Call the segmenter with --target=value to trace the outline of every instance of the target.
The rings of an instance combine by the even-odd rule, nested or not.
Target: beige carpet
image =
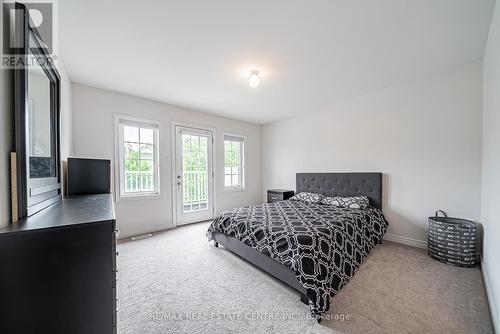
[[[468,269],[451,267],[428,258],[424,250],[388,242],[375,248],[352,279],[332,301],[329,315],[331,319],[318,324],[308,317],[308,310],[293,290],[223,248],[214,248],[212,243],[207,242],[205,235],[208,223],[200,223],[158,233],[152,238],[119,244],[118,268],[120,272],[118,287],[120,306],[118,314],[118,333],[373,333],[493,333],[481,272],[479,268]]]
[[[348,322],[329,322],[324,325],[349,333],[493,333],[493,329],[483,280],[480,268],[459,268],[443,264],[428,257],[425,250],[390,242],[385,242],[375,248],[350,281],[332,301],[330,312],[342,312],[352,314],[352,319]]]

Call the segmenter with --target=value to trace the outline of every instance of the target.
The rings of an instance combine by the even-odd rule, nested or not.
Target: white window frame
[[[224,190],[229,192],[236,191],[246,191],[246,137],[243,135],[228,133],[224,133],[223,136],[223,178]],[[240,150],[241,154],[240,155],[240,169],[239,169],[241,181],[241,187],[227,186],[225,182],[226,175],[225,170],[225,153],[226,155],[225,146],[225,141],[227,140],[231,141],[231,138],[236,138],[240,141],[241,145]]]
[[[161,133],[161,122],[159,121],[145,119],[122,115],[115,115],[115,165],[116,177],[115,176],[116,200],[144,199],[160,197],[161,193],[160,153],[161,151],[160,143]],[[156,130],[154,137],[154,145],[155,149],[153,163],[153,167],[155,175],[155,191],[144,191],[133,193],[125,193],[124,149],[123,126],[126,125],[143,128],[148,128]]]

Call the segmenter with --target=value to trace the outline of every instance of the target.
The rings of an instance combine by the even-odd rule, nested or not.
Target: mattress
[[[381,241],[387,229],[388,224],[381,210],[370,206],[363,209],[340,208],[335,206],[294,200],[276,202],[240,208],[224,212],[211,223],[206,235],[210,241],[214,232],[219,232],[239,240],[291,269],[306,291],[312,316],[318,317],[328,310],[330,300],[350,279],[374,246]]]

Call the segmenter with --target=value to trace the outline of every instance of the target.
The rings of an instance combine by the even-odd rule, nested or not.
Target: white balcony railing
[[[140,192],[155,191],[154,180],[154,172],[130,171],[125,171],[125,186],[126,192],[131,193]]]
[[[207,171],[183,171],[183,209],[185,213],[207,209],[208,207],[208,175]],[[155,190],[154,179],[154,172],[130,171],[125,171],[125,184],[127,193],[135,193]]]
[[[207,171],[183,171],[183,210],[185,213],[188,212],[203,210],[208,208],[208,175]]]

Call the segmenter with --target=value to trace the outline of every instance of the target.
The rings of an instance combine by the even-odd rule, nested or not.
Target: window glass
[[[224,173],[225,187],[229,189],[240,189],[244,188],[244,137],[228,136],[224,136]]]
[[[158,142],[159,130],[156,124],[135,123],[126,120],[122,120],[119,125],[120,133],[119,147],[120,157],[120,195],[123,197],[134,195],[140,195],[157,194],[159,191],[159,177],[158,154],[159,147]]]

